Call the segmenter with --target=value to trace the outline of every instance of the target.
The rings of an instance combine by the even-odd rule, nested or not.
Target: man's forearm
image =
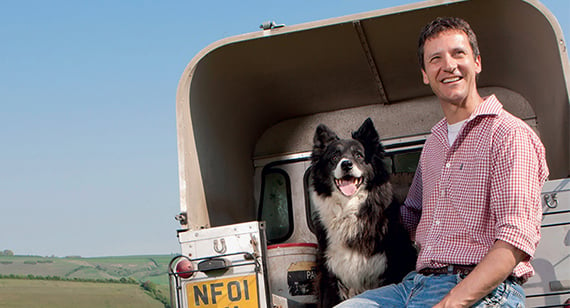
[[[509,276],[517,264],[528,257],[525,253],[511,245],[503,241],[497,240],[488,253],[469,275],[454,288],[447,295],[438,305],[434,306],[438,308],[445,307],[469,307],[488,294]]]

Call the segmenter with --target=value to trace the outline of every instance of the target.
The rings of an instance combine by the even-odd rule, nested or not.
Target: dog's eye
[[[357,152],[354,153],[354,157],[357,159],[363,159],[364,157],[362,153],[357,151]]]
[[[334,153],[333,151],[332,157],[331,155],[332,160],[336,162],[337,161],[340,159],[341,155],[340,151],[335,151]]]

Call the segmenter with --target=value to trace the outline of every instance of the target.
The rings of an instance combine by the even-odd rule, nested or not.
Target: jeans
[[[336,308],[368,307],[419,308],[432,307],[436,304],[456,285],[462,280],[464,276],[460,274],[422,275],[415,272],[411,272],[405,277],[401,283],[389,285],[376,289],[367,291],[343,302],[336,306]],[[472,306],[477,308],[488,307],[509,307],[518,308],[525,307],[525,294],[522,286],[508,279],[507,279],[488,295]]]

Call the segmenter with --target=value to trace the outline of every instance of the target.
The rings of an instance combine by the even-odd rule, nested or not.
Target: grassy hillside
[[[167,255],[152,255],[86,258],[74,257],[6,256],[0,255],[0,307],[144,307],[165,307],[169,296],[168,265],[173,256]]]
[[[144,255],[138,256],[102,257],[92,258],[70,257],[61,258],[55,257],[21,256],[0,256],[0,275],[31,275],[45,277],[49,276],[70,279],[76,278],[85,279],[111,279],[132,278],[138,281],[150,281],[158,285],[168,285],[168,279],[167,268],[172,256],[168,255]]]
[[[119,284],[84,282],[60,281],[28,280],[16,279],[0,279],[0,307],[21,308],[33,307],[52,308],[97,308],[108,307],[165,308],[163,304],[149,296],[136,284]]]

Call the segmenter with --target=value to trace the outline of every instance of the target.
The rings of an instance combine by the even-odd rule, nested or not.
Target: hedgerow
[[[0,274],[0,279],[14,279],[37,280],[52,280],[63,281],[86,282],[109,283],[132,284],[140,284],[137,280],[131,277],[122,277],[119,279],[115,279],[109,278],[105,279],[101,278],[96,279],[84,278],[72,278],[56,276],[44,276],[28,274],[29,275],[4,274]]]

